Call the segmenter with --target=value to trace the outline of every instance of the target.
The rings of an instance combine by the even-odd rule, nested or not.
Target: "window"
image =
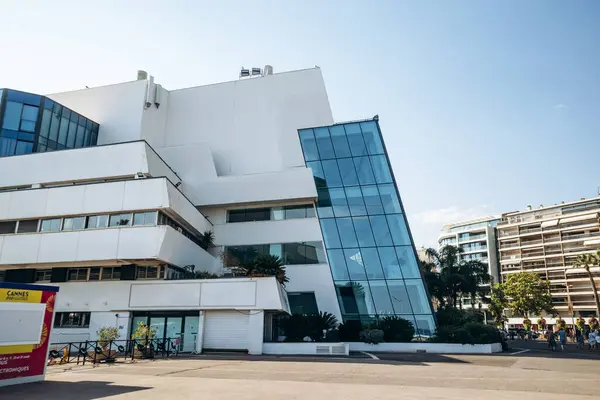
[[[11,234],[15,233],[16,225],[16,221],[2,221],[4,222],[0,222],[0,234]]]
[[[89,273],[89,281],[95,281],[100,280],[101,267],[91,267]]]
[[[260,255],[270,254],[280,257],[285,265],[296,265],[326,263],[326,260],[322,242],[317,241],[311,242],[300,242],[277,244],[266,244],[243,246],[233,246],[225,248],[225,253],[230,257],[225,261],[226,265],[230,267],[239,265],[252,260]]]
[[[24,105],[22,111],[20,129],[21,131],[30,132],[34,132],[38,114],[38,107],[26,105]]]
[[[102,267],[101,281],[102,280],[119,280],[120,278],[121,268],[119,267]]]
[[[318,151],[321,159],[328,159],[335,158],[335,155],[332,143],[329,134],[329,128],[317,128],[313,130],[316,139]]]
[[[65,231],[76,230],[80,230],[84,229],[85,223],[85,217],[74,217],[70,218],[64,218],[64,221],[62,230]]]
[[[299,130],[299,135],[304,155],[305,161],[310,161],[319,159],[319,154],[317,149],[317,145],[315,139],[312,129],[307,129],[303,130]]]
[[[89,328],[90,323],[91,312],[57,312],[55,315],[54,328]]]
[[[39,220],[20,220],[22,221],[18,221],[17,233],[33,233],[38,231],[38,224]]]
[[[107,227],[108,219],[108,215],[94,215],[96,216],[91,216],[87,217],[87,222],[86,229],[103,228]]]
[[[157,212],[154,211],[150,212],[134,213],[133,225],[136,226],[151,225],[155,225],[156,223],[156,213]]]
[[[319,312],[314,292],[301,292],[293,293],[288,293],[288,298],[290,306],[291,313],[294,315],[315,315]]]
[[[131,223],[131,214],[129,213],[125,213],[121,214],[116,214],[110,215],[109,222],[109,227],[122,226],[129,226]]]
[[[17,131],[19,130],[21,115],[23,104],[21,103],[11,101],[7,101],[6,104],[5,111],[2,128]]]
[[[160,272],[161,268],[160,267],[152,266],[138,266],[137,269],[137,279],[159,279],[160,277]]]
[[[228,210],[227,223],[246,222],[259,221],[278,220],[304,218],[311,218],[316,216],[313,204],[308,205],[295,205],[266,208],[258,208],[246,209]]]
[[[88,279],[88,273],[89,269],[87,268],[72,268],[68,270],[67,275],[67,280],[70,281],[87,281]]]
[[[36,276],[35,281],[38,282],[50,282],[51,280],[51,269],[47,269],[49,270],[40,270],[36,271]]]
[[[51,219],[43,220],[41,221],[40,232],[56,232],[60,231],[61,224],[61,220],[62,219],[59,218],[55,219]]]

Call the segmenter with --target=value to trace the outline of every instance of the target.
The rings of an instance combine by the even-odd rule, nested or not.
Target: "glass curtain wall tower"
[[[344,321],[359,320],[366,322],[381,316],[395,315],[410,321],[419,335],[429,337],[436,329],[429,298],[424,285],[412,239],[377,120],[370,120],[299,130],[299,135],[307,167],[312,169],[318,193],[317,210],[330,267]]]
[[[99,125],[93,121],[44,96],[8,89],[0,89],[0,157],[58,150],[93,146],[97,144]]]

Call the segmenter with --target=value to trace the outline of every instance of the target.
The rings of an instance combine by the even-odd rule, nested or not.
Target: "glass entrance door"
[[[183,334],[183,341],[181,349],[182,352],[192,352],[196,350],[196,345],[198,332],[199,316],[185,316],[185,328]]]
[[[179,349],[181,349],[182,333],[182,327],[183,317],[168,317],[166,323],[166,327],[164,339],[169,339],[176,340],[179,345]]]

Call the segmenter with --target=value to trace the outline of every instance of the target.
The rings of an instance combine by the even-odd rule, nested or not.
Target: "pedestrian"
[[[592,350],[596,348],[598,339],[600,339],[595,331],[592,330],[591,329],[588,338],[589,351],[590,350]]]
[[[561,351],[564,351],[564,346],[566,345],[567,335],[565,329],[563,329],[561,328],[558,332],[558,334],[560,342],[561,347]]]
[[[577,348],[582,349],[583,349],[584,343],[583,332],[582,334],[581,330],[576,328],[575,333],[577,345]]]
[[[548,345],[554,352],[556,349],[556,342],[554,333],[552,329],[551,328],[547,328],[549,329],[546,332],[546,337],[548,341]]]

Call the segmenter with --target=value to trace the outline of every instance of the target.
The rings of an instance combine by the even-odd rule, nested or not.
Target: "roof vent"
[[[142,70],[138,70],[137,73],[137,80],[146,80],[148,77],[148,73],[146,71]]]
[[[273,66],[269,65],[265,65],[263,71],[263,76],[272,75],[273,75]]]
[[[528,204],[527,207],[528,210],[532,210],[532,205],[530,204]]]

